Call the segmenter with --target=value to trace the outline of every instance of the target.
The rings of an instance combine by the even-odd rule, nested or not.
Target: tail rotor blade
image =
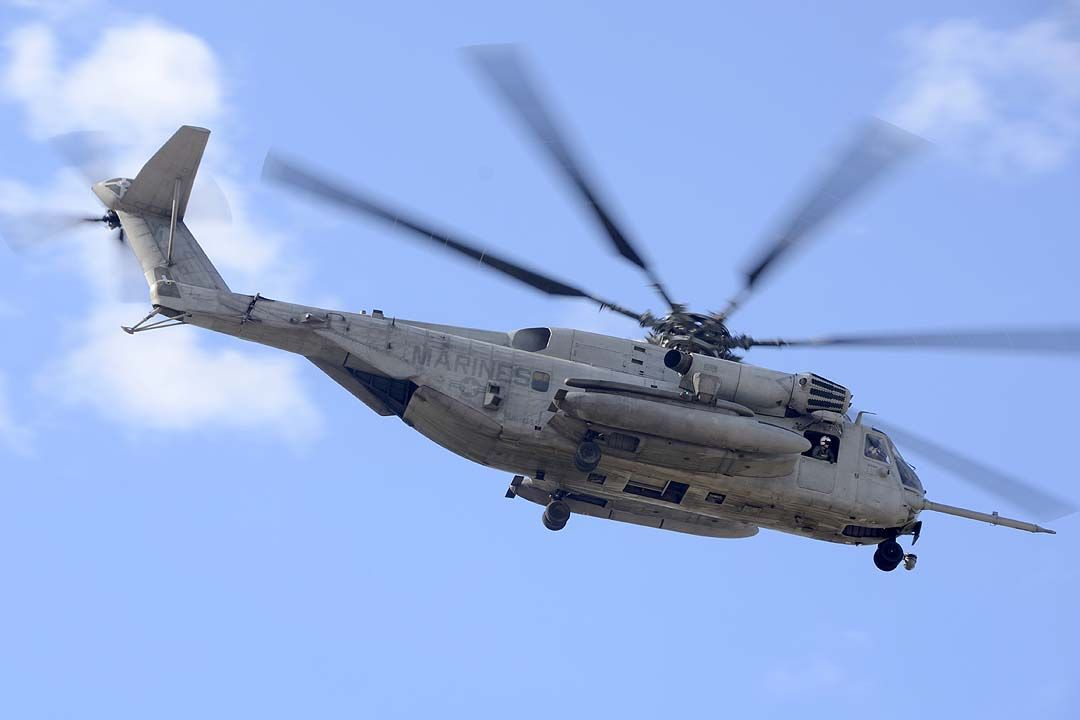
[[[64,234],[84,225],[103,221],[102,216],[93,216],[70,213],[23,213],[0,216],[0,235],[14,252],[21,253],[26,252],[33,248],[57,239]]]
[[[124,144],[112,141],[109,135],[99,131],[81,130],[52,137],[49,142],[58,155],[65,161],[66,165],[76,170],[89,185],[116,175],[118,164],[116,159],[122,152]],[[205,171],[199,174],[187,208],[186,221],[222,223],[227,225],[232,222],[232,213],[226,196],[221,186],[210,173]]]
[[[147,300],[148,287],[140,266],[134,255],[127,246],[125,232],[121,226],[113,236],[113,240],[110,244],[110,264],[108,268],[109,278],[116,300],[129,303],[143,303]]]
[[[224,225],[232,224],[233,216],[229,202],[221,185],[209,174],[200,174],[196,179],[194,188],[185,215],[185,222],[191,225],[206,222]]]

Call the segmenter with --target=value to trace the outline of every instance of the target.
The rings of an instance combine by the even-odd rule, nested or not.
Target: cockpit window
[[[887,464],[890,462],[885,440],[880,436],[872,434],[867,434],[865,439],[864,454],[869,459]]]
[[[890,448],[897,465],[900,475],[902,484],[907,487],[920,493],[925,492],[922,484],[914,470],[904,459],[894,444],[890,440]]]

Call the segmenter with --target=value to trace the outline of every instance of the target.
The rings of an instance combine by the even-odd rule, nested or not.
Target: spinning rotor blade
[[[89,186],[116,175],[120,164],[118,160],[131,148],[125,148],[122,144],[111,141],[105,132],[82,130],[54,136],[49,141],[52,147],[61,157],[67,166],[78,172]],[[190,224],[194,218],[195,223],[206,222],[227,225],[232,223],[232,213],[227,197],[221,186],[205,168],[196,178],[184,219]]]
[[[66,234],[85,224],[109,223],[108,216],[81,216],[73,213],[69,214],[43,213],[35,212],[0,217],[0,234],[12,251],[21,255],[28,254],[53,242],[61,242]],[[103,274],[103,287],[108,288],[109,297],[125,302],[145,302],[147,294],[147,285],[141,270],[126,246],[126,237],[122,226],[110,234],[108,257],[101,260],[102,265],[94,267]]]
[[[54,239],[85,224],[103,222],[102,216],[81,215],[74,213],[39,213],[35,212],[5,215],[0,218],[0,235],[14,252],[21,253]]]
[[[1077,508],[1069,501],[1054,495],[1023,480],[1014,477],[974,459],[967,457],[927,439],[889,425],[882,425],[876,422],[894,441],[903,452],[909,450],[986,492],[1009,502],[1040,520],[1047,521],[1057,519],[1076,512]]]
[[[841,346],[864,348],[884,347],[998,351],[1003,352],[1034,352],[1067,354],[1080,353],[1080,326],[1057,328],[1029,329],[1011,329],[980,331],[938,331],[927,333],[909,333],[850,335],[794,340],[775,339],[759,340],[745,336],[734,339],[737,345],[747,349],[754,347],[818,347]]]
[[[728,304],[720,317],[727,318],[750,295],[761,278],[785,255],[798,244],[806,241],[832,216],[868,188],[878,179],[925,144],[922,139],[887,122],[873,119],[859,132],[854,141],[781,226],[776,236],[769,241],[760,257],[747,269],[743,288]]]
[[[642,315],[592,295],[580,289],[538,272],[531,270],[425,225],[420,221],[387,206],[356,190],[334,184],[270,152],[266,159],[263,170],[263,177],[351,211],[372,217],[411,231],[417,236],[431,243],[454,251],[550,295],[585,298],[640,322],[644,321]]]
[[[617,224],[595,190],[595,185],[588,181],[580,163],[553,118],[531,78],[523,60],[514,46],[503,45],[473,47],[468,51],[479,69],[501,98],[531,131],[538,143],[552,158],[578,193],[585,201],[620,255],[643,270],[654,288],[673,311],[678,308],[651,266],[634,247],[630,240]]]

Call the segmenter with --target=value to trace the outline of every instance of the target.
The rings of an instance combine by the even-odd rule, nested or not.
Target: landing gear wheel
[[[553,500],[547,505],[542,517],[542,521],[545,527],[550,530],[555,531],[563,529],[566,525],[571,514],[571,510],[568,504],[561,500]]]
[[[878,569],[886,572],[890,572],[896,569],[905,558],[905,554],[901,546],[893,539],[888,539],[879,544],[874,554],[874,561],[875,565]]]
[[[574,465],[581,473],[591,473],[599,464],[602,454],[600,446],[592,440],[587,440],[580,443],[577,448],[574,455]]]

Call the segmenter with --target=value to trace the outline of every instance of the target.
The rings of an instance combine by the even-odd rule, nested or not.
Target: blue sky
[[[1057,536],[1034,536],[942,516],[927,517],[915,573],[875,571],[868,551],[769,533],[744,541],[707,540],[576,517],[560,534],[543,529],[536,505],[503,499],[507,477],[446,453],[395,420],[376,417],[305,362],[187,327],[128,338],[116,326],[140,318],[144,307],[123,302],[110,278],[107,236],[96,229],[21,256],[0,245],[0,314],[8,334],[0,364],[0,536],[6,579],[0,597],[0,706],[5,717],[495,717],[713,715],[832,717],[854,713],[1073,718],[1079,706],[1078,518],[1056,521]],[[1080,11],[1073,3],[989,2],[753,6],[632,3],[330,3],[260,7],[201,2],[124,5],[19,2],[0,7],[0,210],[98,209],[84,183],[60,165],[46,138],[72,129],[103,129],[121,141],[114,175],[129,175],[182,122],[214,130],[203,173],[224,188],[234,219],[228,227],[192,210],[191,225],[235,291],[500,330],[549,323],[634,335],[634,326],[568,301],[552,301],[364,223],[306,206],[257,183],[262,156],[273,145],[634,308],[655,303],[642,277],[613,258],[571,196],[461,59],[460,47],[485,41],[523,43],[606,193],[680,298],[703,310],[721,306],[769,227],[866,115],[882,115],[926,136],[934,145],[785,265],[737,316],[734,328],[769,336],[868,330],[1075,324],[1080,118]],[[953,353],[760,350],[750,360],[789,371],[813,370],[853,388],[856,405],[1076,500],[1072,400],[1076,358]],[[1012,510],[913,456],[932,499],[987,510]]]

